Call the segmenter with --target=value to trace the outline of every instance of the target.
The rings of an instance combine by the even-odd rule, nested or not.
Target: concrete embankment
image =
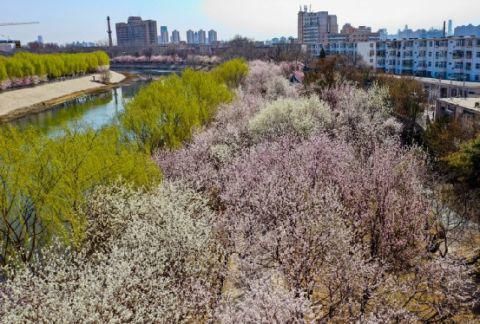
[[[44,84],[35,87],[8,91],[0,94],[0,123],[9,121],[26,116],[26,115],[47,110],[53,106],[86,94],[93,93],[106,90],[119,83],[125,80],[126,77],[122,74],[111,71],[111,83],[108,85],[93,81],[93,75],[96,81],[100,79],[100,74],[90,75],[75,79]]]

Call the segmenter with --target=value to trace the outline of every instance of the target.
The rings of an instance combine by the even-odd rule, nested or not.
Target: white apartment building
[[[459,81],[480,82],[480,38],[475,36],[469,37],[458,37],[454,36],[440,39],[416,39],[382,40],[363,42],[350,42],[340,38],[330,37],[326,50],[327,54],[347,55],[355,58],[361,57],[366,64],[386,73]]]
[[[480,81],[480,38],[476,37],[450,37],[439,39],[416,39],[390,40],[377,42],[377,52],[376,50],[377,61],[376,68],[384,71],[387,73],[409,75],[423,77],[462,81]]]
[[[355,60],[359,63],[361,62],[373,68],[376,68],[378,63],[377,60],[377,41],[355,42],[351,42],[344,39],[344,37],[340,37],[337,39],[330,37],[329,44],[325,48],[327,55],[342,55],[350,57]]]

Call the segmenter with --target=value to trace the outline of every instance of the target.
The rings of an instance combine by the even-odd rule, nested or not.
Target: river
[[[140,89],[149,83],[149,81],[140,80],[136,80],[101,93],[81,96],[75,99],[55,106],[48,110],[38,113],[29,115],[14,121],[10,123],[21,128],[28,127],[33,127],[38,129],[47,134],[53,134],[65,127],[69,128],[78,125],[91,127],[95,129],[99,129],[107,125],[117,123],[119,114],[124,110],[124,106],[133,98]]]

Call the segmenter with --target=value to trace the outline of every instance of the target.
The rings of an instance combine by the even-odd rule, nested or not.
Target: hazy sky
[[[297,14],[300,4],[311,4],[314,11],[327,11],[337,15],[340,27],[347,22],[357,25],[367,25],[376,29],[384,27],[392,33],[406,24],[413,28],[441,27],[443,20],[453,19],[455,25],[469,24],[480,25],[480,0],[404,0],[400,1],[386,0],[311,0],[304,2],[297,0],[112,0],[0,0],[0,22],[40,21],[41,25],[8,27],[0,27],[0,34],[26,42],[36,39],[37,35],[42,35],[45,42],[96,41],[106,39],[106,16],[110,15],[113,23],[124,21],[131,15],[139,15],[146,19],[156,19],[159,25],[168,25],[170,33],[174,28],[180,30],[182,39],[185,39],[185,30],[190,29],[217,29],[220,39],[229,39],[238,34],[260,40],[269,39],[276,36],[296,36]]]

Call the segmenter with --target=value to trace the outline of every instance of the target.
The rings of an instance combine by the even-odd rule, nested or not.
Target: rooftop
[[[423,83],[435,84],[444,85],[450,85],[460,87],[472,88],[476,88],[480,89],[480,82],[474,82],[460,81],[441,79],[434,78],[418,77],[413,78]]]
[[[477,112],[480,112],[480,98],[443,98],[441,99],[437,99],[440,101],[449,104],[451,104],[462,107],[467,109],[474,110]]]
[[[422,41],[432,41],[449,40],[470,39],[478,39],[479,37],[475,35],[470,35],[468,36],[454,36],[436,37],[438,38],[432,37],[412,37],[408,38],[402,37],[398,37],[390,38],[382,41],[392,42],[397,41],[413,41],[417,40]]]
[[[449,86],[453,86],[461,88],[480,90],[480,82],[462,81],[451,80],[435,78],[421,77],[415,77],[408,75],[404,75],[390,74],[390,73],[385,75],[396,78],[410,78],[425,84],[438,85]],[[367,44],[370,42],[361,42]]]

